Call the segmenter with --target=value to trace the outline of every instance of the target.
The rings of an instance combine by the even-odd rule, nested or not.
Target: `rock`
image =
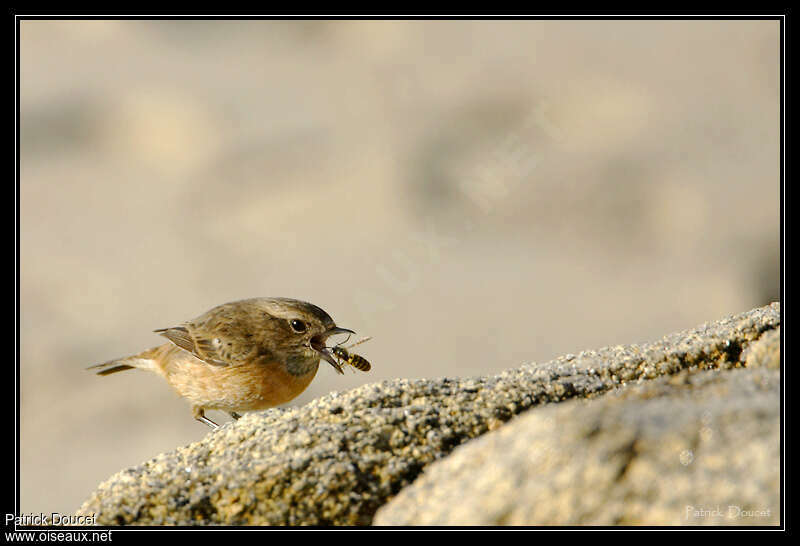
[[[345,393],[333,392],[302,407],[250,414],[207,435],[203,440],[157,457],[138,466],[121,471],[102,484],[78,510],[78,514],[97,514],[98,525],[132,524],[321,525],[370,525],[377,509],[414,481],[428,464],[449,454],[457,445],[500,427],[515,415],[535,406],[578,398],[593,398],[632,382],[641,382],[690,370],[714,377],[717,370],[744,367],[743,353],[752,343],[780,326],[780,307],[778,303],[669,336],[654,344],[622,346],[564,356],[542,365],[530,364],[489,377],[414,380],[400,379],[364,386]]]
[[[781,327],[766,332],[755,342],[750,345],[743,355],[743,359],[746,367],[750,368],[761,367],[776,369],[780,369],[780,359],[781,347],[780,343]]]
[[[425,525],[779,525],[780,489],[780,374],[772,369],[687,372],[626,388],[592,401],[572,401],[528,412],[498,430],[458,448],[446,458],[427,467],[420,478],[377,512],[375,525]]]

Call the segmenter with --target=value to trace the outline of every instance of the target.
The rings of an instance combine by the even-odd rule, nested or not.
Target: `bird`
[[[338,327],[330,316],[318,306],[297,299],[264,297],[240,300],[219,305],[193,319],[172,327],[153,330],[169,341],[128,357],[114,359],[88,367],[101,377],[131,369],[147,370],[162,376],[176,392],[191,403],[192,417],[214,429],[220,426],[204,415],[206,410],[221,410],[238,420],[242,412],[262,410],[289,402],[305,390],[316,375],[321,360],[328,361],[338,374],[343,374],[342,366],[325,344],[328,337],[339,334],[355,334],[352,330]]]

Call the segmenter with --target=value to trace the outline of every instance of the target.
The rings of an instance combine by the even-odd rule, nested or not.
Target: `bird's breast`
[[[319,358],[310,361],[306,359],[302,366],[298,363],[293,366],[286,362],[257,360],[251,362],[228,366],[217,366],[205,363],[184,350],[184,355],[179,355],[162,369],[165,377],[176,391],[195,405],[208,409],[217,409],[227,411],[249,411],[270,408],[289,402],[303,392],[314,378],[319,366]]]

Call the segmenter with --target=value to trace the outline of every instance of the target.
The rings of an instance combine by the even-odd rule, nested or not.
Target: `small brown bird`
[[[220,305],[194,319],[177,326],[154,331],[169,339],[168,343],[125,358],[116,359],[88,368],[100,370],[97,375],[106,375],[134,368],[149,370],[159,374],[183,397],[191,403],[194,418],[215,429],[219,426],[204,415],[204,410],[211,409],[226,411],[236,420],[240,417],[239,412],[265,409],[288,402],[303,392],[315,376],[321,358],[330,363],[339,374],[343,373],[341,364],[333,357],[325,342],[331,335],[355,332],[336,326],[333,320],[324,310],[307,302],[285,298],[254,298]]]

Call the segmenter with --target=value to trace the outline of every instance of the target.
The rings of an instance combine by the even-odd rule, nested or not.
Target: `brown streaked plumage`
[[[192,403],[193,417],[215,429],[218,425],[203,415],[205,409],[224,410],[237,419],[240,412],[265,409],[288,402],[303,392],[315,376],[321,358],[330,363],[338,373],[343,373],[341,365],[331,354],[324,342],[330,335],[353,332],[336,326],[329,315],[319,307],[303,301],[285,298],[255,298],[220,305],[194,319],[173,327],[154,331],[169,339],[168,343],[125,358],[115,359],[89,368],[98,370],[98,376],[134,368],[149,370],[159,374],[183,397]]]

